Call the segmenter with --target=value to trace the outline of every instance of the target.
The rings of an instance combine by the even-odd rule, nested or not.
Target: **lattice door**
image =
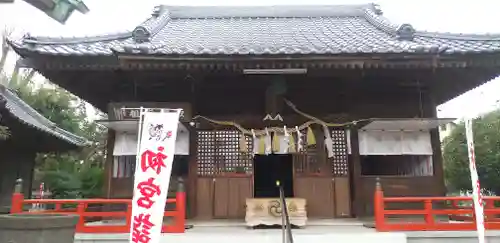
[[[329,159],[331,163],[332,173],[335,176],[348,176],[348,157],[347,146],[346,131],[342,129],[335,129],[331,131],[331,136],[333,144],[333,150],[334,156]]]
[[[326,148],[318,148],[318,145],[308,146],[304,146],[304,151],[296,155],[294,159],[295,163],[295,169],[296,173],[304,175],[343,176],[348,176],[348,158],[346,138],[346,131],[338,129],[340,130],[331,130],[331,136],[333,144],[333,149],[334,157],[330,158],[326,158]],[[318,139],[322,139],[324,134],[318,133],[316,137]],[[320,153],[325,153],[325,159],[321,159]],[[304,139],[305,137],[305,131],[304,133]]]
[[[305,142],[306,138],[306,131],[302,131],[303,145],[303,151],[294,155],[294,164],[295,172],[300,175],[317,174],[325,174],[325,170],[321,168],[324,167],[321,162],[322,162],[318,157],[318,150],[316,145],[307,146]],[[294,139],[297,141],[297,138]]]
[[[220,176],[227,173],[252,174],[252,164],[253,160],[250,153],[244,153],[240,151],[240,139],[242,135],[241,132],[233,130],[221,130],[219,131],[198,131],[198,137],[197,142],[198,152],[197,167],[198,175],[203,176]],[[250,137],[246,137],[247,146],[250,152],[252,150],[253,144]]]

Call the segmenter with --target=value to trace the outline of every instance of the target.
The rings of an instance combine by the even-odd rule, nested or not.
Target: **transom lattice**
[[[198,152],[197,167],[198,175],[205,176],[213,176],[227,173],[252,174],[252,156],[248,153],[244,153],[240,151],[240,139],[242,135],[240,132],[233,130],[222,130],[218,131],[198,131],[198,137],[197,142]],[[246,142],[250,152],[253,148],[253,144],[250,137],[246,137]]]

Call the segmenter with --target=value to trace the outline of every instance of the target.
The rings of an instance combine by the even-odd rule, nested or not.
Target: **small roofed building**
[[[219,7],[158,6],[148,18],[131,31],[90,37],[57,38],[28,36],[10,42],[15,51],[47,78],[108,113],[109,120],[101,122],[110,128],[107,167],[107,197],[132,198],[136,148],[138,108],[184,108],[172,176],[185,178],[189,217],[245,219],[251,225],[271,216],[271,205],[279,195],[275,181],[280,181],[285,193],[295,205],[290,210],[293,219],[304,225],[304,216],[311,218],[359,217],[373,214],[373,195],[376,179],[380,180],[387,195],[406,196],[445,195],[445,189],[438,127],[455,119],[437,119],[436,106],[492,79],[500,73],[500,36],[454,34],[419,31],[409,24],[396,25],[385,18],[377,4],[360,5]]]
[[[13,91],[2,86],[0,88],[0,98],[2,102],[0,109],[0,125],[8,127],[10,135],[6,140],[0,140],[0,213],[5,213],[9,211],[11,202],[11,198],[16,180],[20,177],[23,181],[23,193],[27,196],[31,195],[32,184],[36,153],[61,152],[72,150],[84,146],[89,142],[85,139],[60,128],[55,124],[43,116],[27,104]]]

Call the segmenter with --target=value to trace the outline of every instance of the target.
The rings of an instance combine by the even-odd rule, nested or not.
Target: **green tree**
[[[476,164],[482,188],[490,191],[500,196],[500,109],[473,120],[473,129],[475,148]],[[452,131],[449,137],[445,138],[443,145],[443,153],[445,173],[447,184],[450,190],[454,191],[465,190],[471,190],[471,185],[467,145],[466,140],[464,123],[462,122]]]
[[[73,133],[87,138],[91,142],[88,146],[84,147],[79,150],[61,154],[56,153],[44,154],[39,154],[37,158],[36,171],[38,178],[46,183],[47,187],[51,190],[56,197],[61,198],[90,197],[96,197],[101,195],[104,162],[105,156],[106,132],[105,128],[88,119],[86,113],[85,104],[69,93],[61,89],[53,87],[43,87],[35,90],[31,82],[24,80],[16,90],[22,99],[39,112],[62,128]],[[103,116],[101,113],[96,116]]]
[[[44,87],[36,89],[33,87],[33,83],[28,80],[23,80],[16,89],[22,99],[39,112],[62,128],[66,130],[86,138],[90,141],[89,145],[78,150],[61,154],[57,153],[43,154],[37,155],[36,168],[37,177],[46,184],[56,197],[61,198],[90,197],[96,197],[101,195],[101,190],[103,186],[103,171],[105,156],[106,132],[105,128],[88,119],[86,114],[85,103],[69,93],[57,87]],[[96,116],[103,116],[103,114],[96,114]]]
[[[36,159],[34,183],[42,182],[52,191],[54,196],[58,198],[93,197],[100,196],[103,185],[103,171],[105,154],[106,134],[106,129],[97,124],[87,117],[86,103],[64,90],[47,81],[39,80],[35,82],[43,86],[37,87],[34,81],[36,72],[32,70],[21,72],[20,67],[16,65],[11,75],[7,76],[4,71],[7,57],[10,51],[6,41],[7,31],[5,31],[2,40],[0,60],[0,88],[7,87],[14,91],[29,105],[60,127],[77,135],[87,138],[91,143],[87,146],[78,150],[65,153],[58,153],[38,154]],[[0,126],[0,139],[9,136],[8,128]],[[104,118],[104,114],[96,112],[95,117]]]

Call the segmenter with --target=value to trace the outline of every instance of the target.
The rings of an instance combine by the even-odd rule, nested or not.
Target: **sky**
[[[85,15],[75,12],[64,26],[60,24],[21,0],[15,0],[15,4],[0,4],[0,27],[4,26],[13,29],[17,36],[28,32],[32,35],[55,36],[86,36],[131,30],[151,15],[154,6],[162,4],[167,5],[209,5],[213,6],[220,5],[289,5],[320,4],[324,5],[335,4],[360,4],[373,2],[380,5],[385,17],[397,24],[409,23],[418,30],[460,33],[500,33],[500,1],[496,0],[455,1],[447,0],[318,0],[239,0],[235,2],[229,2],[221,0],[171,0],[167,1],[157,0],[83,0],[91,11]],[[500,77],[483,85],[437,107],[439,117],[456,118],[473,117],[500,107]],[[13,67],[15,58],[12,54],[9,61]]]

